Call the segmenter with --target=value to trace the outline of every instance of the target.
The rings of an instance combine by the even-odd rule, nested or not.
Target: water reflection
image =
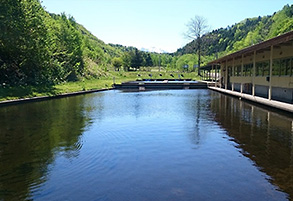
[[[0,108],[0,200],[24,200],[28,199],[39,200],[212,200],[216,198],[220,200],[286,200],[286,194],[275,190],[275,186],[264,179],[268,178],[282,190],[292,195],[292,118],[284,116],[208,90],[180,90],[176,91],[162,91],[127,93],[112,91],[43,102]]]
[[[0,108],[0,190],[0,200],[20,200],[29,199],[35,192],[40,185],[46,181],[51,167],[54,164],[55,156],[62,155],[67,158],[77,157],[82,146],[81,135],[83,131],[88,125],[89,120],[87,116],[84,112],[84,96],[79,96],[74,98],[70,98],[18,105]]]
[[[269,175],[272,183],[276,185],[283,191],[289,193],[291,198],[293,198],[293,132],[292,130],[293,120],[292,116],[278,113],[258,107],[231,97],[220,95],[221,98],[212,100],[211,108],[215,116],[216,121],[220,123],[228,132],[228,133],[237,144],[243,154],[251,159],[259,169]],[[218,96],[215,92],[213,96]]]
[[[156,91],[148,92],[132,93],[126,92],[122,93],[122,99],[121,97],[121,92],[113,93],[113,96],[120,96],[119,104],[120,102],[121,112],[117,112],[117,108],[115,113],[121,117],[126,116],[135,116],[137,119],[142,118],[147,116],[150,117],[149,121],[163,121],[165,124],[164,118],[168,117],[169,124],[172,117],[174,121],[173,123],[183,120],[185,122],[179,122],[183,124],[182,129],[184,130],[188,130],[188,136],[191,142],[195,145],[199,145],[201,138],[200,133],[200,128],[209,118],[210,120],[208,111],[210,107],[210,91],[206,90],[197,90],[197,93],[191,93],[188,91],[184,92],[184,91],[177,94],[171,91]],[[112,100],[116,100],[118,99],[111,96]],[[125,113],[125,108],[126,107],[128,112]],[[107,100],[108,104],[111,100]],[[104,116],[107,117],[107,114]]]

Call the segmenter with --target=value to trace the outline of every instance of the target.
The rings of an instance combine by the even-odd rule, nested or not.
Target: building
[[[293,30],[282,35],[249,47],[210,62],[206,67],[202,68],[202,70],[210,72],[207,74],[213,74],[215,67],[219,65],[219,78],[217,83],[212,89],[233,95],[253,101],[293,112],[293,34]]]

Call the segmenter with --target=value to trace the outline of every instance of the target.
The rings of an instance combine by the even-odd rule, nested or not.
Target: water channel
[[[288,114],[284,114],[248,103],[219,93],[204,89],[198,90],[176,90],[137,92],[124,92],[116,90],[32,103],[0,107],[0,200],[101,200],[105,201],[148,200],[243,200],[266,200],[293,200],[293,117]]]

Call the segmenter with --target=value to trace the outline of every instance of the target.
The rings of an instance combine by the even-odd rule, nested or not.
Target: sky
[[[152,51],[163,52],[174,52],[188,43],[190,41],[184,35],[187,30],[187,23],[197,15],[206,18],[210,31],[220,28],[225,28],[241,21],[247,18],[270,15],[282,9],[285,4],[293,5],[292,0],[194,0],[42,0],[42,4],[48,12],[58,14],[63,12],[74,17],[77,22],[82,25],[98,38],[106,43],[110,43],[136,47],[139,49],[143,48]]]

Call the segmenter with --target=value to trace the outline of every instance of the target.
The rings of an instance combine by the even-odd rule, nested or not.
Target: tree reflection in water
[[[87,127],[90,120],[87,114],[87,109],[83,106],[84,96],[78,96],[73,98],[66,98],[41,102],[24,104],[5,107],[0,107],[0,124],[1,125],[0,134],[0,200],[18,200],[29,199],[36,189],[46,180],[49,173],[50,166],[54,164],[55,155],[62,154],[65,158],[77,157],[82,146],[82,142],[80,139],[84,129]]]
[[[262,171],[271,177],[271,182],[290,195],[291,199],[293,198],[293,117],[287,114],[282,115],[282,114],[259,107],[253,105],[224,95],[221,95],[219,99],[213,99],[211,106],[211,110],[215,115],[215,119],[228,131],[228,135],[237,143],[243,154],[255,162],[255,165]],[[214,96],[218,96],[218,94],[213,93]]]

